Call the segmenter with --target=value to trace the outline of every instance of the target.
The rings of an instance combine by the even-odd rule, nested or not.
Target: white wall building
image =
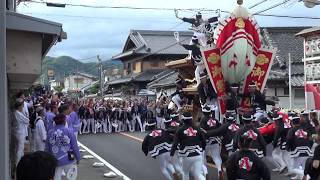
[[[73,91],[79,91],[86,86],[87,86],[93,83],[96,79],[96,77],[95,76],[83,73],[77,73],[68,76],[64,78],[64,92]]]

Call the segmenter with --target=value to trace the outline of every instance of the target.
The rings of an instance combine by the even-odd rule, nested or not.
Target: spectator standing
[[[15,104],[15,109],[16,109],[15,113],[15,117],[17,122],[17,126],[16,135],[18,141],[17,152],[17,156],[16,163],[18,163],[23,155],[24,155],[24,148],[27,136],[28,136],[28,131],[29,119],[25,114],[23,111],[24,107],[24,100],[22,99],[18,99]]]
[[[56,126],[48,132],[48,137],[46,143],[46,150],[50,153],[54,155],[58,161],[58,166],[55,172],[55,175],[54,180],[61,180],[62,173],[64,170],[67,174],[67,178],[71,176],[76,179],[77,173],[76,167],[74,164],[75,160],[78,164],[80,160],[80,154],[76,138],[72,130],[66,127],[65,128],[66,122],[66,116],[63,114],[58,114],[54,119]]]
[[[37,115],[37,117],[35,123],[35,151],[44,151],[45,147],[46,137],[47,139],[47,134],[44,123],[44,110],[41,106],[36,109]]]

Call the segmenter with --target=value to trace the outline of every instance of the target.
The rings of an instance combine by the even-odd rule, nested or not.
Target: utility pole
[[[103,77],[103,73],[102,62],[98,54],[97,56],[98,62],[99,62],[100,76],[100,94],[102,98],[103,96],[103,83],[104,85]]]
[[[0,100],[1,104],[0,111],[0,141],[2,145],[0,147],[0,179],[5,180],[10,179],[9,172],[10,172],[9,167],[9,131],[8,108],[7,110],[8,104],[8,99],[7,101],[8,94],[7,89],[7,85],[6,62],[6,8],[6,2],[9,2],[7,1],[0,1],[0,37],[1,35],[0,42],[0,69],[1,67],[0,76]],[[16,165],[10,164],[14,167]]]

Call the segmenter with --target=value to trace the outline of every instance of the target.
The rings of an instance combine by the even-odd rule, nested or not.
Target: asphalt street
[[[115,167],[128,177],[133,180],[163,180],[165,179],[161,173],[157,161],[149,157],[145,156],[141,149],[141,140],[146,135],[142,133],[132,133],[118,134],[114,133],[114,134],[100,134],[92,135],[94,134],[79,135],[79,141]],[[287,180],[290,178],[283,176],[279,175],[275,173],[272,173],[272,180]],[[209,173],[212,180],[216,179],[216,169],[209,167]],[[271,163],[267,161],[268,166],[272,168]]]

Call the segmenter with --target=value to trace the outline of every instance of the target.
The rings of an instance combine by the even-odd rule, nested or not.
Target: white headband
[[[182,115],[182,120],[189,120],[193,118],[191,117],[192,116],[188,117]]]

